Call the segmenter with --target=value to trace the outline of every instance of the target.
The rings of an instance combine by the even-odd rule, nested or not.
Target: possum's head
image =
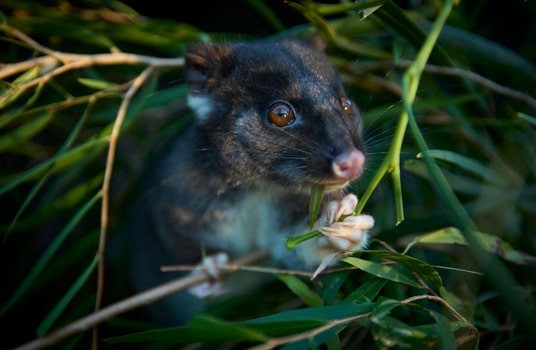
[[[185,76],[190,90],[189,105],[196,112],[199,125],[205,138],[207,150],[217,152],[218,165],[245,182],[274,182],[286,187],[305,188],[311,185],[323,185],[329,190],[342,188],[361,174],[365,161],[364,148],[361,137],[362,131],[362,120],[357,107],[349,100],[337,74],[322,51],[305,42],[288,40],[274,43],[240,43],[221,45],[193,45],[186,53]]]

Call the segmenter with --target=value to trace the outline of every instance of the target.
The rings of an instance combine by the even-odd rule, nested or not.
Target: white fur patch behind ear
[[[206,120],[213,110],[214,106],[212,101],[209,97],[205,96],[198,96],[189,94],[187,97],[187,103],[190,108],[194,111],[197,117],[201,121]]]

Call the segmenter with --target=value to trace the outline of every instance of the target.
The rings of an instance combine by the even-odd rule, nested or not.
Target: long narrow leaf
[[[290,275],[279,275],[278,278],[287,285],[288,288],[293,292],[307,305],[311,307],[315,307],[322,306],[324,303],[320,296],[312,291],[303,281],[294,276]]]
[[[53,119],[53,113],[47,113],[40,116],[29,122],[24,123],[23,125],[12,131],[0,137],[0,152],[8,151],[14,148],[20,147],[20,143],[28,140],[43,130]]]
[[[6,235],[8,234],[29,205],[43,187],[50,175],[50,169],[54,166],[51,164],[49,169],[43,173],[42,177],[35,183],[30,192],[21,205],[18,210],[9,227],[6,231]],[[73,130],[69,135],[67,139],[57,152],[57,156],[64,154],[71,146],[78,136],[83,127],[89,118],[91,114],[90,112],[96,100],[90,100],[86,108],[84,113]]]
[[[507,182],[496,170],[485,165],[469,157],[447,150],[429,150],[417,154],[417,158],[422,158],[425,153],[431,157],[445,161],[456,165],[465,170],[470,172],[475,175],[485,178],[485,179],[498,185],[505,185]]]
[[[318,213],[322,203],[323,196],[325,191],[324,186],[318,185],[312,185],[311,188],[311,194],[309,204],[309,228],[311,231],[318,217]]]
[[[87,152],[97,152],[104,148],[108,141],[108,137],[102,137],[85,143],[69,151],[64,154],[55,156],[29,169],[22,173],[17,175],[14,179],[10,180],[2,179],[0,182],[7,183],[0,187],[0,195],[1,195],[9,191],[23,183],[34,179],[46,171],[52,166],[51,172],[54,173],[60,171],[81,159],[82,158],[87,157]]]
[[[96,255],[89,265],[78,278],[67,292],[45,318],[37,328],[37,332],[38,336],[44,336],[53,325],[54,323],[64,310],[72,299],[74,298],[80,289],[88,279],[91,275],[97,266],[98,259]]]
[[[425,288],[417,282],[410,272],[398,266],[394,265],[387,265],[354,257],[347,257],[342,260],[372,275],[395,282],[399,283],[403,283],[411,286],[417,288]]]
[[[90,199],[73,217],[56,237],[53,242],[49,245],[47,249],[41,256],[32,269],[10,298],[3,304],[0,310],[0,316],[3,315],[13,307],[28,291],[37,276],[39,275],[49,262],[65,240],[81,220],[98,201],[101,197],[101,193],[98,193]]]

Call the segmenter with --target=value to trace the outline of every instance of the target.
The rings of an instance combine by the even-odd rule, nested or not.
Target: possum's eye
[[[353,105],[351,101],[351,100],[346,97],[344,97],[340,99],[340,103],[343,110],[345,114],[351,114],[353,110]]]
[[[283,102],[275,102],[269,107],[268,114],[268,120],[273,124],[279,127],[283,127],[289,125],[294,122],[295,118],[295,113],[291,105],[287,103]]]

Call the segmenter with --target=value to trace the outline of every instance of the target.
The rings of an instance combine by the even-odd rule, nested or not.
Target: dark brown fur
[[[356,107],[350,112],[343,111],[340,100],[347,97],[339,78],[324,53],[302,42],[283,41],[281,42],[235,43],[219,45],[194,44],[186,53],[185,78],[190,90],[190,105],[199,115],[186,132],[172,144],[168,152],[162,155],[142,196],[132,221],[132,263],[134,280],[137,288],[144,289],[175,276],[158,271],[161,264],[190,264],[199,262],[203,248],[209,252],[223,250],[235,256],[257,248],[270,249],[275,262],[295,268],[313,266],[295,251],[285,252],[285,237],[306,232],[308,197],[311,185],[341,186],[344,182],[333,173],[334,160],[357,150],[364,152],[361,136],[362,120]],[[155,306],[153,310],[159,320],[177,322],[203,307],[190,296],[184,293]],[[292,106],[296,114],[296,120],[288,126],[278,127],[268,121],[267,110],[274,101],[284,101]],[[343,192],[339,188],[334,195]]]

